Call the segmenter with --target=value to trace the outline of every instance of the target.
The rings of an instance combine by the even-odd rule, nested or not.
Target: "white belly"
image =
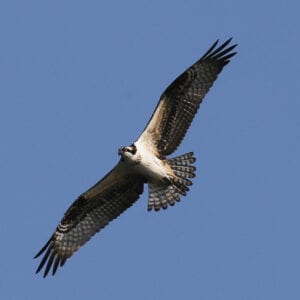
[[[158,158],[151,152],[148,149],[139,147],[137,149],[137,153],[140,157],[140,159],[139,163],[134,166],[135,170],[142,175],[149,181],[164,181],[170,177],[168,165],[163,161]]]
[[[141,174],[146,177],[148,181],[158,180],[160,181],[165,179],[169,177],[166,169],[162,162],[162,161],[155,157],[151,157],[150,159],[147,157],[142,157],[140,163],[134,167]]]

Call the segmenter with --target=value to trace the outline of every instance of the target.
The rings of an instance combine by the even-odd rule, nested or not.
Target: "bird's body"
[[[167,156],[173,153],[180,144],[196,113],[204,97],[223,68],[235,54],[232,50],[236,45],[227,47],[231,40],[231,38],[216,49],[217,42],[194,64],[178,77],[163,93],[151,118],[140,137],[130,146],[119,148],[118,153],[121,157],[120,161],[106,176],[84,193],[80,195],[67,211],[48,242],[39,252],[36,257],[44,253],[42,260],[37,270],[38,273],[45,265],[44,278],[52,267],[52,275],[56,273],[58,266],[63,266],[66,260],[92,237],[95,233],[99,231],[133,204],[143,191],[144,183],[149,185],[148,210],[159,211],[180,201],[180,196],[185,196],[192,184],[190,179],[194,177],[196,168],[193,166],[195,159],[192,152],[169,159]]]
[[[158,181],[165,182],[169,180],[174,175],[171,169],[165,160],[160,159],[148,149],[152,149],[146,144],[142,143],[138,143],[133,145],[137,148],[135,155],[133,155],[129,152],[125,152],[120,154],[122,157],[122,161],[130,166],[133,172],[135,172],[139,175],[144,177],[147,182],[153,182]]]

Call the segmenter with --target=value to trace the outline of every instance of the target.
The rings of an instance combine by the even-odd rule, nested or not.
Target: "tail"
[[[167,160],[167,162],[170,166],[176,176],[170,182],[166,183],[156,184],[158,183],[149,183],[149,188],[148,211],[150,211],[154,207],[155,211],[159,211],[161,208],[166,209],[169,205],[174,206],[176,200],[178,203],[180,200],[180,195],[185,196],[189,190],[188,186],[192,186],[192,181],[188,178],[195,178],[195,173],[196,167],[192,165],[196,160],[192,152],[186,154]]]

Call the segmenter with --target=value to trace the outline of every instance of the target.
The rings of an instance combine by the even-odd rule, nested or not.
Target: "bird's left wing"
[[[152,148],[159,157],[164,157],[174,152],[181,142],[206,94],[225,65],[229,63],[231,57],[237,53],[232,51],[237,45],[229,45],[232,39],[229,39],[217,48],[218,41],[213,44],[209,49],[201,58],[178,77],[171,84],[164,92],[161,96],[157,106],[149,122],[137,142]]]
[[[116,167],[94,186],[80,196],[71,206],[67,211],[51,238],[35,257],[36,258],[44,252],[44,255],[37,270],[37,274],[45,265],[44,277],[46,277],[52,266],[52,276],[57,270],[58,266],[63,266],[65,262],[69,257],[89,240],[94,234],[102,229],[111,221],[117,217],[134,203],[143,191],[144,179],[138,176],[128,173],[127,168],[120,162]]]

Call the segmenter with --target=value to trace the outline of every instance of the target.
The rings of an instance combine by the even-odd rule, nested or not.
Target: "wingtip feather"
[[[233,38],[231,37],[228,39],[223,43],[219,46],[218,47],[219,39],[217,39],[204,55],[203,55],[199,61],[203,61],[203,60],[211,58],[216,59],[222,59],[222,60],[226,65],[226,60],[224,60],[224,55],[225,55],[231,51],[238,45],[236,44],[235,44],[227,48],[226,48],[231,42]],[[227,60],[231,57],[235,55],[238,52],[234,52],[230,57],[226,56]]]

